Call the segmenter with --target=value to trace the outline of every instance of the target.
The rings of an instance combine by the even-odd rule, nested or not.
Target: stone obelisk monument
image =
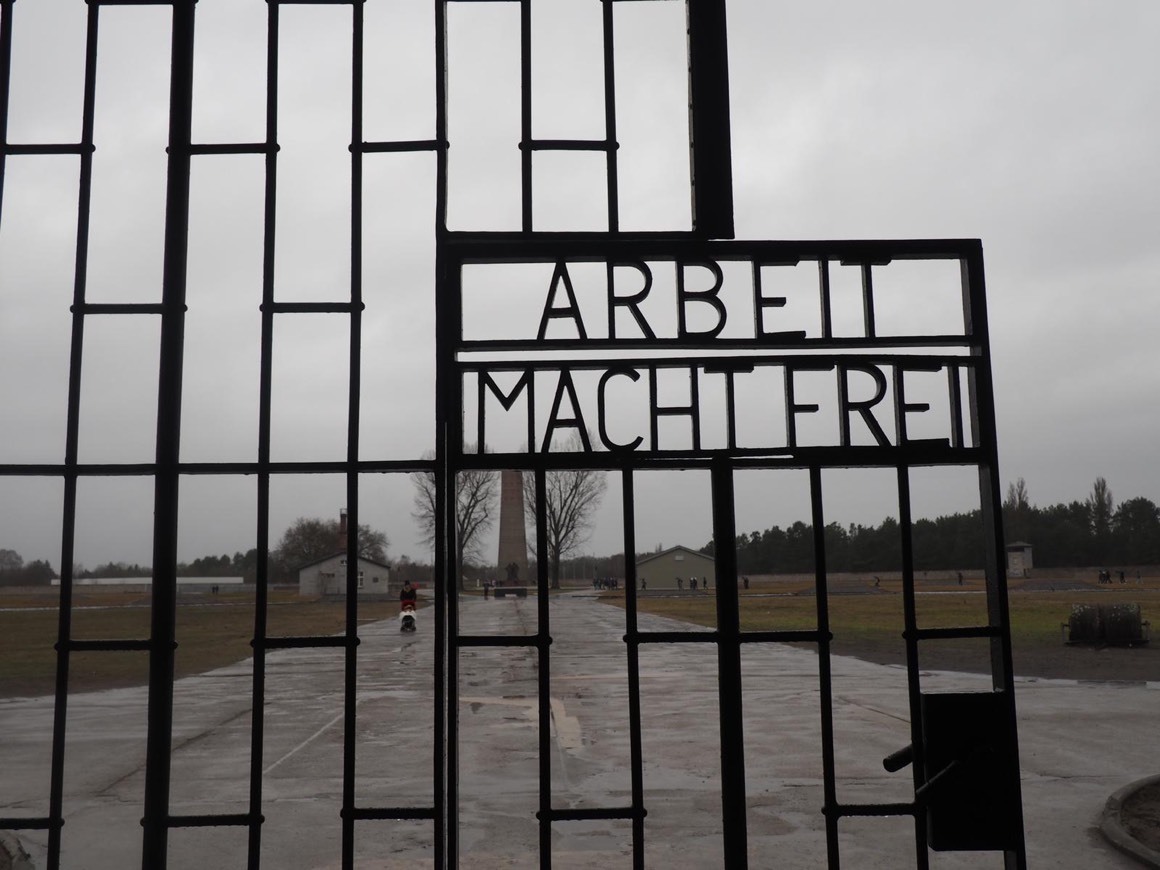
[[[505,585],[525,585],[529,584],[522,472],[518,470],[502,470],[501,475],[499,534],[497,565],[497,579]]]

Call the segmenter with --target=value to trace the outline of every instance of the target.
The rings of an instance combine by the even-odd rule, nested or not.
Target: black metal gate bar
[[[1005,695],[1005,723],[1014,771],[1019,771],[1016,711],[1007,582],[997,449],[997,431],[989,336],[989,325],[986,314],[986,289],[981,246],[963,258],[961,267],[965,323],[968,330],[978,341],[973,353],[979,358],[979,365],[968,369],[971,425],[977,441],[982,445],[985,459],[979,468],[980,498],[984,528],[988,622],[999,630],[990,643],[993,688]],[[1017,847],[1004,852],[1005,870],[1025,870],[1027,866],[1020,781],[1016,774],[1008,785],[1013,793],[1013,811],[1018,815],[1012,826],[1019,832]]]
[[[62,842],[64,773],[65,763],[73,585],[73,573],[78,477],[76,472],[79,446],[80,393],[84,327],[83,305],[86,295],[95,103],[98,6],[89,6],[86,17],[86,37],[76,247],[73,296],[74,310],[72,315],[68,399],[67,403],[64,496],[62,508],[62,544],[60,597],[58,601],[58,633],[50,789],[49,828],[47,858],[50,870],[59,868]],[[10,52],[12,8],[10,3],[4,10],[8,17],[4,40],[9,43],[3,50]],[[6,100],[9,84],[6,80],[2,91]],[[5,106],[1,123],[7,124],[7,111]],[[8,73],[9,56],[4,63],[4,71]]]
[[[182,380],[188,244],[195,0],[173,0],[167,182],[159,371],[152,598],[151,647],[149,658],[149,688],[142,854],[142,870],[161,870],[167,866],[168,826],[173,713],[176,601],[176,580]]]
[[[814,465],[809,468],[811,512],[813,530],[816,613],[817,611],[820,732],[822,748],[823,794],[824,801],[822,811],[825,823],[828,867],[832,870],[839,870],[840,864],[834,742],[833,703],[830,644],[833,636],[829,624],[826,550],[824,534],[825,526],[821,472],[821,467]],[[823,260],[820,267],[826,275],[826,268]]]
[[[620,232],[619,217],[618,150],[616,116],[614,42],[614,17],[612,0],[602,0],[602,40],[604,91],[606,158],[606,185],[607,229],[610,233]]]
[[[690,129],[694,232],[702,238],[730,239],[734,237],[734,228],[726,12],[726,0],[686,0],[688,27]]]
[[[902,573],[902,596],[904,619],[903,637],[906,649],[908,699],[910,736],[913,758],[911,766],[913,785],[916,791],[926,782],[926,776],[918,647],[912,527],[909,468],[901,464],[896,470]],[[916,862],[917,870],[925,870],[929,865],[925,817],[921,807],[916,807],[914,819]],[[899,438],[903,439],[905,431],[905,415],[902,409],[903,401],[899,391],[898,413]],[[896,369],[895,389],[901,391],[903,382]]]
[[[626,644],[630,755],[633,870],[644,870],[644,822],[645,814],[643,790],[643,758],[640,692],[639,649],[637,640],[638,624],[637,579],[635,559],[636,548],[635,535],[635,484],[632,468],[626,468],[621,472],[622,488],[622,520],[625,560],[625,580],[626,600],[625,609],[626,631],[624,638]]]
[[[537,565],[536,577],[537,597],[537,630],[535,635],[537,654],[537,713],[539,785],[538,818],[539,865],[542,870],[552,870],[552,784],[551,753],[552,747],[551,728],[550,617],[549,564],[548,549],[546,473],[542,467],[536,470],[534,480],[536,507],[536,521],[535,525]]]
[[[362,285],[362,202],[363,156],[358,144],[363,141],[363,64],[364,2],[354,2],[352,6],[350,157],[351,161],[350,206],[350,299],[348,363],[348,407],[346,496],[349,533],[346,542],[346,645],[344,659],[343,777],[341,821],[341,857],[343,870],[354,870],[358,676],[357,666],[359,585],[358,536],[360,510],[358,462],[360,446],[361,353]]]
[[[744,727],[743,718],[739,603],[737,583],[735,510],[733,468],[727,460],[714,461],[711,473],[716,605],[722,808],[722,831],[724,866],[730,870],[746,870],[748,857],[745,779]]]
[[[258,453],[256,539],[257,551],[251,707],[251,753],[249,777],[249,810],[251,818],[247,840],[247,870],[260,870],[262,844],[266,653],[268,642],[270,507],[272,407],[271,403],[274,312],[278,147],[279,4],[268,3],[266,21],[266,66],[265,145],[263,193],[262,288],[259,381]]]
[[[533,168],[531,143],[533,138],[532,111],[531,42],[531,0],[518,0],[520,8],[520,102],[521,134],[520,142],[521,152],[521,231],[530,234],[534,230],[533,217]]]

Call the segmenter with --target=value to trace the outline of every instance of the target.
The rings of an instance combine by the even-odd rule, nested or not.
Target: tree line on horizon
[[[1036,568],[1160,566],[1160,507],[1146,497],[1135,497],[1117,504],[1104,478],[1098,477],[1087,499],[1040,507],[1031,504],[1023,477],[1011,484],[1001,507],[1006,542],[1031,543]],[[915,570],[983,570],[984,532],[981,510],[915,520],[911,531]],[[824,529],[827,569],[837,572],[899,571],[902,566],[900,525],[889,516],[876,526],[828,524]],[[743,574],[813,572],[814,546],[812,525],[799,521],[787,526],[740,534],[736,539],[738,571]],[[338,551],[338,520],[299,518],[286,530],[268,556],[269,582],[295,582],[298,567]],[[256,580],[258,551],[253,547],[246,552],[206,556],[177,565],[178,576],[218,577],[241,576],[249,583]],[[624,576],[624,555],[575,557],[571,546],[555,549],[551,574],[556,584],[562,576]],[[48,560],[25,561],[15,550],[0,549],[0,586],[48,584],[57,575]],[[151,567],[112,561],[92,569],[74,565],[74,578],[151,577]],[[387,564],[387,534],[360,524],[357,545],[360,556]],[[480,527],[491,524],[497,486],[492,476],[487,477],[487,497],[476,500],[488,507]],[[419,579],[430,575],[431,565],[402,559],[399,568]],[[462,555],[466,574],[495,567],[476,565],[482,553],[470,549]],[[591,521],[589,512],[575,526],[582,533]],[[419,505],[426,479],[416,479]],[[714,550],[711,540],[700,550],[711,556]]]
[[[1160,508],[1148,498],[1134,497],[1117,505],[1105,479],[1099,476],[1086,500],[1040,507],[1031,504],[1023,477],[1009,485],[1001,510],[1006,543],[1025,542],[1033,546],[1032,561],[1037,568],[1160,565]],[[983,570],[984,534],[982,511],[977,510],[912,521],[913,562],[916,570]],[[896,518],[886,517],[878,526],[828,524],[823,531],[827,570],[837,572],[899,571],[902,567],[900,526]],[[812,525],[799,521],[784,528],[776,526],[736,537],[738,571],[744,574],[813,572],[814,546]],[[711,555],[714,549],[711,541],[701,551]]]

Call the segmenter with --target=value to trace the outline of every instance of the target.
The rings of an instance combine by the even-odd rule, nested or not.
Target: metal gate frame
[[[633,567],[630,563],[626,617],[632,735],[632,805],[575,813],[552,808],[547,752],[541,752],[541,867],[551,866],[550,822],[567,818],[632,819],[634,867],[643,868],[644,811],[637,656],[641,643],[715,643],[718,649],[721,732],[737,738],[722,741],[724,863],[732,870],[746,866],[740,656],[742,643],[815,642],[820,653],[827,841],[830,867],[839,866],[837,828],[840,818],[857,815],[911,815],[915,818],[917,866],[928,866],[920,804],[840,805],[835,791],[821,469],[871,464],[896,468],[903,535],[906,637],[916,792],[924,782],[918,666],[921,641],[953,637],[989,638],[994,688],[1005,700],[1005,726],[1014,740],[1015,716],[1002,538],[992,382],[980,244],[972,241],[916,242],[725,243],[733,234],[725,0],[687,0],[693,230],[673,233],[625,233],[619,225],[613,14],[615,0],[603,0],[605,131],[591,140],[545,140],[532,138],[531,0],[518,0],[521,25],[521,228],[511,233],[455,233],[448,230],[447,9],[452,0],[435,0],[436,132],[430,140],[366,142],[362,127],[365,0],[312,0],[318,5],[350,6],[352,18],[351,267],[349,302],[278,302],[274,272],[278,147],[279,8],[303,0],[268,0],[266,133],[261,143],[197,143],[191,138],[196,0],[88,0],[81,141],[13,144],[7,136],[13,41],[18,31],[16,0],[0,0],[0,222],[6,162],[43,155],[74,155],[80,167],[65,457],[60,464],[0,464],[0,477],[52,477],[64,481],[61,577],[49,814],[42,818],[0,818],[0,828],[47,830],[49,868],[60,867],[70,653],[132,650],[149,655],[149,696],[142,867],[151,870],[167,867],[169,830],[184,827],[242,827],[248,831],[248,867],[259,869],[263,818],[262,771],[265,653],[283,648],[342,648],[345,662],[342,866],[354,867],[354,822],[369,819],[430,819],[436,828],[435,865],[457,867],[457,653],[472,645],[535,645],[540,659],[540,745],[545,745],[551,639],[546,594],[540,594],[538,634],[530,638],[480,638],[459,634],[452,521],[454,473],[468,467],[522,467],[532,472],[542,497],[545,471],[570,461],[619,473],[623,481],[626,553],[633,552],[633,471],[638,468],[707,468],[713,480],[714,534],[723,583],[718,593],[718,630],[707,634],[639,632]],[[690,452],[665,455],[478,457],[463,454],[461,352],[456,270],[469,259],[554,259],[562,253],[592,262],[617,257],[745,257],[756,251],[785,260],[850,261],[864,264],[866,300],[872,300],[871,265],[902,256],[950,256],[962,262],[967,353],[955,358],[970,371],[970,417],[977,444],[956,443],[946,450],[902,447],[888,456],[856,447],[778,457]],[[433,806],[357,806],[355,800],[355,680],[359,634],[355,535],[348,544],[346,631],[336,637],[272,637],[267,632],[270,481],[280,474],[337,473],[345,474],[350,523],[357,529],[360,473],[434,472],[437,484],[436,572],[443,579],[436,598],[436,739]],[[255,475],[257,482],[259,563],[255,610],[249,810],[242,814],[171,815],[170,805],[179,484],[182,475]],[[195,156],[263,154],[266,168],[258,459],[239,463],[182,462],[180,451],[191,165]],[[435,460],[360,460],[359,407],[362,294],[362,170],[366,153],[432,151],[436,160],[437,447]],[[173,12],[162,301],[154,304],[88,302],[86,296],[99,18],[103,6],[168,6]],[[796,467],[809,469],[819,594],[817,632],[740,632],[734,555],[733,470],[754,467]],[[78,481],[86,477],[149,476],[154,482],[153,593],[150,637],[83,641],[72,636],[73,563]],[[908,474],[914,465],[976,464],[987,536],[988,625],[922,630],[915,624]],[[273,462],[270,455],[272,340],[275,316],[325,312],[350,319],[348,456],[341,462]],[[161,324],[156,455],[152,463],[81,463],[77,455],[85,324],[89,317],[157,317]],[[533,153],[550,149],[605,153],[608,212],[607,232],[558,234],[536,231],[533,210]],[[1018,841],[1004,853],[1008,868],[1026,865],[1020,820]],[[852,347],[827,333],[819,345],[824,352]],[[675,364],[696,364],[696,347],[674,347],[689,354]]]

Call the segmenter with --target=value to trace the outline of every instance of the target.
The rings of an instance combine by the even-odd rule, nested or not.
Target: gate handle
[[[885,757],[882,762],[885,770],[889,772],[895,772],[911,764],[914,758],[913,744],[907,746]]]
[[[989,745],[981,744],[970,749],[964,756],[953,760],[943,768],[928,778],[926,782],[915,790],[915,802],[921,805],[928,802],[931,798],[932,793],[944,785],[951,778],[951,774],[964,765],[972,762],[993,751]],[[883,766],[889,772],[895,772],[912,763],[914,756],[913,745],[909,745],[883,758]]]

